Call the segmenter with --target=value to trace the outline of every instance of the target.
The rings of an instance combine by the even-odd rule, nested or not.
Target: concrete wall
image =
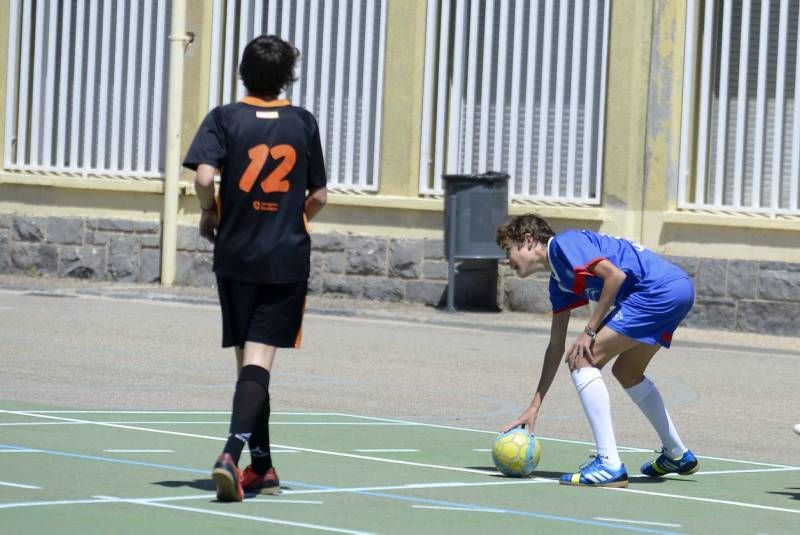
[[[535,210],[561,228],[588,228],[635,239],[657,252],[682,258],[700,274],[710,265],[725,275],[725,293],[707,296],[724,300],[713,306],[709,321],[735,306],[738,314],[741,293],[770,284],[754,300],[779,298],[774,289],[783,287],[787,296],[794,296],[795,270],[774,267],[800,265],[800,225],[797,219],[687,212],[676,208],[686,7],[685,0],[614,0],[611,8],[607,100],[604,137],[603,188],[601,206],[591,207],[512,203],[508,211],[514,214]],[[418,187],[426,0],[407,0],[388,3],[388,24],[379,193],[370,194],[331,193],[328,207],[314,220],[314,236],[346,236],[344,250],[329,253],[350,253],[352,247],[381,243],[388,263],[395,247],[406,251],[409,240],[422,256],[420,278],[400,278],[407,299],[410,279],[440,286],[441,258],[426,256],[426,245],[442,239],[442,199],[419,196]],[[65,248],[103,247],[105,271],[97,276],[114,277],[117,269],[110,242],[96,243],[100,234],[111,233],[117,252],[132,235],[139,244],[126,246],[150,258],[157,249],[163,206],[163,182],[56,176],[33,176],[0,170],[0,216],[6,224],[0,231],[7,269],[21,269],[42,262],[43,273],[69,275],[70,268],[62,266]],[[182,143],[184,153],[206,111],[210,49],[211,0],[191,0],[186,29],[195,35],[185,55]],[[190,228],[197,223],[199,212],[189,173],[182,175],[178,222]],[[66,220],[81,220],[81,243],[49,241],[50,229],[58,229]],[[323,292],[326,274],[332,289],[342,260],[320,249]],[[178,249],[179,282],[187,282],[185,265],[201,268],[209,259],[190,260],[183,253],[209,254],[209,250]],[[14,221],[33,220],[44,234],[36,241],[25,231],[15,230]],[[0,53],[0,120],[4,114],[7,57]],[[140,255],[136,280],[151,280],[150,264]],[[106,228],[101,221],[124,220],[133,225],[133,231]],[[8,4],[0,1],[0,40],[8,22]],[[744,280],[736,275],[743,268],[753,276]],[[93,258],[86,248],[71,255]],[[784,282],[771,285],[773,279],[783,277]],[[506,298],[506,303],[517,303],[517,298]],[[198,273],[195,280],[209,281]],[[40,261],[33,251],[41,249]]]
[[[159,225],[147,222],[101,218],[36,218],[0,215],[0,273],[7,273],[149,283],[158,282],[160,270]],[[312,272],[308,287],[312,294],[352,297],[391,302],[409,301],[440,307],[446,300],[447,264],[441,239],[396,238],[336,232],[332,233],[312,233]],[[800,264],[769,261],[750,261],[670,256],[670,260],[682,267],[695,281],[696,303],[685,323],[690,326],[773,334],[800,336],[796,318],[800,316]],[[521,280],[507,267],[484,263],[476,267],[475,263],[464,263],[455,284],[457,307],[535,312],[545,314],[550,312],[547,273]],[[213,246],[199,235],[195,226],[181,226],[178,233],[177,284],[210,287],[216,285],[212,269]],[[587,310],[579,309],[574,313],[582,317]]]

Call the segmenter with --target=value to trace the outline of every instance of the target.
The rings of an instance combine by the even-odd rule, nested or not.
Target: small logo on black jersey
[[[269,111],[256,111],[256,117],[260,119],[275,119],[279,118],[279,113],[280,112],[271,110]]]

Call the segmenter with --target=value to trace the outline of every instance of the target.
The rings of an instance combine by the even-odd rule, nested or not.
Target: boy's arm
[[[565,348],[566,337],[570,316],[570,310],[565,311],[554,314],[552,318],[549,344],[546,350],[539,381],[531,403],[525,411],[515,420],[504,426],[503,430],[506,431],[519,425],[527,425],[529,433],[532,433],[538,413],[544,398],[553,381]]]
[[[214,234],[218,224],[218,212],[214,195],[214,177],[216,170],[213,166],[206,164],[198,164],[195,180],[195,190],[202,210],[199,231],[202,236],[210,241],[214,242]]]
[[[323,208],[327,201],[327,187],[322,187],[310,192],[306,198],[305,203],[305,213],[309,221]]]
[[[591,272],[603,280],[603,288],[597,305],[594,312],[589,319],[588,326],[592,331],[597,331],[601,321],[614,303],[617,295],[626,278],[626,274],[612,263],[607,260],[602,260],[590,268]]]
[[[600,295],[597,306],[589,319],[585,330],[581,333],[567,356],[567,360],[570,370],[574,370],[582,356],[590,363],[593,363],[591,347],[602,320],[615,302],[618,293],[626,278],[625,273],[608,260],[603,259],[589,269],[592,273],[603,280],[603,288]]]
[[[214,189],[214,177],[216,170],[213,166],[206,164],[199,164],[197,168],[194,184],[196,193],[199,200],[202,211],[210,211],[215,208]]]

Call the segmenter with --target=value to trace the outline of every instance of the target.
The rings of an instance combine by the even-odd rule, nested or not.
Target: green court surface
[[[560,486],[555,481],[561,472],[572,470],[590,454],[591,444],[542,437],[543,457],[532,479],[507,479],[494,470],[489,452],[495,432],[338,413],[277,412],[272,417],[273,456],[283,482],[281,495],[248,496],[243,503],[217,503],[209,469],[225,440],[228,412],[178,411],[73,411],[4,402],[0,415],[0,521],[4,533],[242,533],[247,532],[300,533],[317,531],[339,533],[581,533],[592,532],[675,533],[797,533],[800,526],[800,467],[745,460],[701,457],[701,470],[692,476],[654,480],[636,476],[640,464],[653,456],[652,451],[628,447],[620,450],[632,479],[627,489],[591,489]],[[242,465],[249,463],[249,453],[243,452]]]

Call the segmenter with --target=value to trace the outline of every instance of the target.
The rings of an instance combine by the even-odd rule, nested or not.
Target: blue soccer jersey
[[[555,313],[585,305],[589,300],[598,301],[604,282],[589,270],[601,260],[608,260],[626,274],[626,279],[616,297],[615,305],[619,304],[635,291],[646,291],[678,278],[687,277],[686,273],[678,267],[640,245],[623,238],[609,236],[587,230],[570,230],[556,235],[548,242],[548,258],[552,272],[549,289],[552,308]]]
[[[690,311],[694,298],[693,285],[687,274],[678,267],[643,247],[628,240],[584,230],[580,231],[568,231],[557,235],[548,241],[548,258],[552,272],[550,280],[550,298],[554,314],[584,305],[590,300],[598,301],[603,287],[603,280],[592,273],[591,268],[600,261],[607,260],[625,273],[626,278],[615,298],[614,308],[606,315],[601,324],[620,334],[647,344],[659,344],[669,348],[675,330]]]

